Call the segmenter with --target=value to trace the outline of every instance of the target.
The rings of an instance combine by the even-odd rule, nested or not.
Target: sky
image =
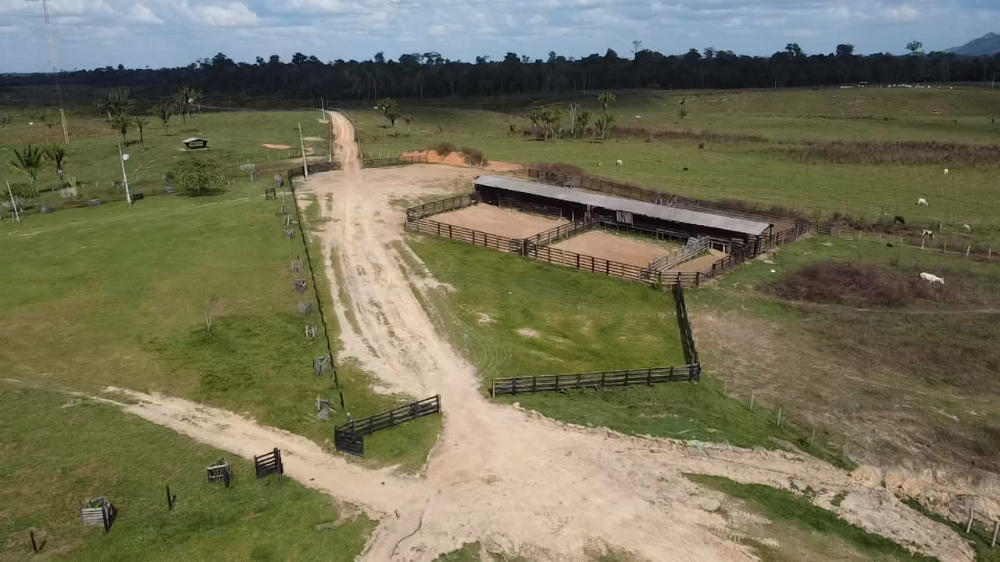
[[[568,57],[580,57],[613,49],[621,56],[631,56],[633,39],[642,41],[642,47],[670,54],[709,47],[754,55],[769,55],[794,41],[808,54],[833,52],[837,43],[854,43],[858,54],[881,52],[903,53],[908,40],[921,40],[928,51],[957,46],[990,32],[1000,32],[1000,0],[599,0],[470,0],[450,3],[430,0],[47,0],[50,24],[44,22],[42,0],[0,0],[0,72],[25,72],[124,65],[131,68],[182,66],[220,52],[239,62],[277,54],[287,62],[296,51],[325,60],[368,60],[378,51],[393,59],[404,53],[438,52],[448,59],[470,61],[483,54],[497,61],[508,51],[543,59],[551,50]]]

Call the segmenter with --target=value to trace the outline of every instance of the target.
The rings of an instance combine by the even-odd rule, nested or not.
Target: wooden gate
[[[335,429],[335,446],[337,450],[357,456],[363,457],[365,448],[364,443],[364,436],[349,429]]]
[[[283,473],[283,466],[281,458],[281,452],[276,447],[273,451],[259,456],[254,456],[255,469],[257,478],[263,478],[272,474],[277,474],[281,480]]]

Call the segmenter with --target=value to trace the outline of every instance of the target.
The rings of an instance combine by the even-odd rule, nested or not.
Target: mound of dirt
[[[282,144],[274,144],[266,143],[261,145],[267,149],[282,150],[288,150],[292,148],[291,146]]]
[[[955,301],[959,298],[952,286],[931,284],[921,279],[918,272],[905,271],[881,265],[825,262],[813,264],[787,274],[771,284],[764,286],[764,290],[785,299],[823,303],[849,303],[862,305],[899,306],[918,301]]]
[[[519,164],[503,162],[489,161],[483,166],[476,166],[470,165],[465,154],[458,151],[450,152],[444,156],[435,150],[430,150],[426,151],[413,151],[402,154],[405,156],[418,157],[416,156],[426,157],[428,163],[441,164],[464,167],[476,167],[491,171],[504,172],[513,172],[522,168]]]

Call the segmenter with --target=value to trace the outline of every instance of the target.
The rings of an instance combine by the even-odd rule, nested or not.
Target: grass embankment
[[[751,534],[745,540],[754,547],[763,562],[887,561],[929,561],[937,559],[912,553],[887,538],[870,533],[841,519],[831,512],[812,504],[808,489],[800,495],[759,484],[742,484],[723,477],[696,475],[687,475],[690,480],[717,490],[739,500],[753,511],[762,514],[771,521],[770,525],[744,530]]]
[[[782,405],[803,424],[820,427],[820,433],[849,443],[851,456],[871,463],[892,462],[904,458],[921,463],[935,463],[997,470],[1000,459],[993,446],[998,436],[996,397],[1000,394],[996,373],[1000,367],[1000,330],[996,321],[1000,308],[1000,264],[938,254],[876,242],[819,237],[782,248],[772,264],[755,262],[720,280],[716,286],[687,293],[702,358],[713,375],[727,378],[732,393],[746,402],[754,392],[757,402],[771,406]],[[829,302],[810,302],[784,299],[774,294],[782,276],[823,261],[877,265],[882,274],[875,279],[898,278],[887,296],[868,286],[854,290],[848,286],[855,281],[846,277],[827,279],[824,291],[803,293]],[[944,276],[946,284],[927,296],[925,286],[911,287],[922,271]]]
[[[494,377],[501,377],[675,365],[684,363],[672,296],[642,285],[534,262],[456,242],[431,238],[414,238],[410,244],[436,279],[453,287],[455,292],[437,292],[431,300],[436,315],[453,343],[463,350],[479,371],[485,393]],[[592,426],[602,426],[632,434],[729,443],[745,447],[785,448],[789,443],[837,463],[839,457],[826,451],[818,441],[811,446],[807,435],[785,424],[777,428],[775,413],[758,408],[752,411],[739,402],[722,397],[721,381],[704,380],[699,384],[678,383],[618,390],[528,394],[502,398],[563,421]]]
[[[1000,143],[1000,126],[990,122],[996,115],[996,93],[980,90],[867,90],[788,90],[621,94],[611,107],[617,125],[644,128],[649,134],[631,132],[635,137],[595,143],[583,139],[542,142],[522,137],[520,130],[531,127],[526,108],[543,104],[562,105],[579,101],[594,114],[601,112],[595,96],[534,100],[497,100],[483,105],[459,102],[405,108],[416,120],[397,137],[390,136],[381,113],[365,109],[351,112],[361,127],[365,150],[402,150],[433,147],[442,142],[479,148],[487,159],[516,162],[563,162],[580,166],[587,172],[605,175],[680,194],[707,199],[735,198],[796,208],[811,216],[843,212],[874,221],[882,213],[905,216],[908,222],[930,227],[940,221],[962,236],[961,224],[969,223],[977,240],[1000,240],[1000,222],[992,208],[981,203],[992,199],[998,164],[981,162],[983,146]],[[957,143],[955,148],[934,149],[893,144],[911,142]],[[680,121],[676,110],[683,97],[690,116]],[[930,207],[915,207],[917,197],[928,198]],[[874,154],[888,163],[868,164]],[[619,158],[625,162],[621,168],[610,165]],[[843,141],[834,145],[815,145],[828,141]],[[941,175],[944,167],[952,169],[948,176]],[[511,136],[511,124],[519,131]]]
[[[993,527],[985,525],[979,521],[974,522],[970,533],[965,533],[966,525],[955,522],[929,510],[915,499],[903,499],[903,503],[920,512],[931,519],[952,528],[955,532],[968,539],[976,554],[976,562],[995,562],[1000,561],[1000,551],[991,546],[992,540]]]
[[[312,359],[326,353],[325,340],[305,340],[304,325],[321,325],[317,312],[305,317],[296,310],[301,297],[294,292],[290,261],[303,254],[301,239],[285,240],[277,201],[264,201],[259,184],[243,184],[214,197],[163,196],[142,201],[130,208],[121,203],[33,216],[23,223],[0,222],[3,264],[0,268],[0,340],[0,376],[94,393],[109,385],[140,390],[154,390],[222,407],[329,445],[334,424],[346,420],[330,378],[313,375]],[[401,462],[408,471],[421,466],[437,432],[431,422],[370,439],[368,460],[387,463]],[[348,407],[356,419],[399,404],[404,398],[375,395],[364,376],[347,373],[342,379]],[[318,395],[335,400],[337,414],[331,421],[316,420],[314,400]],[[320,295],[328,299],[321,258],[317,260]],[[204,314],[210,302],[213,318],[211,334],[207,332]],[[420,427],[421,438],[412,444],[399,441]]]
[[[0,424],[4,428],[0,456],[6,480],[0,488],[0,548],[6,561],[45,559],[127,561],[219,560],[224,561],[332,560],[348,562],[359,554],[375,524],[363,515],[352,518],[341,511],[350,508],[332,505],[330,498],[287,478],[281,485],[275,477],[255,480],[252,463],[121,412],[117,407],[18,384],[0,383]],[[106,495],[120,511],[111,531],[107,536],[100,527],[82,527],[78,508],[81,500]],[[234,483],[230,489],[206,482],[205,467],[223,457],[234,467]],[[29,534],[33,530],[44,546],[41,555],[32,555]],[[178,498],[173,511],[168,511],[165,489],[167,485]]]
[[[285,173],[288,168],[301,164],[301,160],[288,157],[301,157],[298,124],[302,124],[304,137],[328,139],[328,126],[317,122],[318,112],[244,112],[195,115],[184,124],[176,116],[168,133],[153,118],[144,131],[144,144],[140,144],[138,132],[130,132],[125,150],[131,157],[125,165],[132,190],[149,194],[169,185],[160,178],[182,159],[195,156],[218,162],[226,176],[249,178],[251,171],[239,168],[249,160],[257,163],[254,171],[261,189],[272,181],[275,172]],[[67,179],[73,176],[81,185],[77,190],[77,199],[83,201],[94,198],[124,197],[124,191],[113,188],[113,182],[122,180],[118,151],[119,134],[102,120],[88,116],[70,119],[70,143],[66,146],[68,155],[63,167]],[[29,182],[28,176],[9,170],[5,163],[14,159],[13,149],[21,150],[26,143],[45,144],[62,141],[61,127],[57,126],[50,131],[40,123],[28,127],[25,117],[5,129],[0,140],[0,181]],[[64,202],[58,190],[61,186],[53,164],[47,162],[38,175],[37,188],[42,192],[40,202],[58,207]],[[193,136],[208,138],[209,149],[186,151],[180,140]],[[329,140],[315,140],[304,143],[318,154],[329,149]],[[290,146],[290,150],[275,150],[262,147],[264,143]],[[78,123],[88,131],[82,138],[75,134]]]

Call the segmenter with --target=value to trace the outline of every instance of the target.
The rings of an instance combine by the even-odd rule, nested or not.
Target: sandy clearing
[[[478,539],[488,546],[540,560],[578,560],[596,543],[628,550],[649,561],[743,561],[754,558],[749,548],[732,540],[722,516],[711,509],[722,496],[685,480],[683,473],[711,474],[786,488],[810,486],[826,495],[849,492],[841,507],[829,507],[850,521],[947,562],[972,562],[972,551],[958,535],[898,502],[893,495],[871,479],[857,478],[818,460],[784,452],[743,450],[720,445],[701,445],[623,436],[617,433],[561,424],[522,410],[492,403],[480,395],[473,367],[437,332],[410,287],[401,266],[402,235],[403,212],[390,204],[394,199],[417,195],[411,173],[440,193],[462,178],[441,166],[430,176],[418,166],[389,170],[360,170],[349,120],[331,111],[343,171],[313,175],[303,187],[318,196],[328,219],[321,239],[327,268],[336,255],[359,328],[342,334],[343,357],[357,358],[389,389],[423,397],[438,392],[442,397],[445,425],[440,441],[429,459],[423,480],[361,469],[323,451],[304,438],[257,424],[231,413],[172,398],[131,393],[141,404],[124,407],[130,412],[210,444],[247,457],[276,446],[287,451],[289,474],[305,484],[383,515],[363,557],[368,560],[425,561]],[[340,317],[348,304],[339,299],[339,286],[332,289]]]
[[[282,150],[288,150],[292,148],[291,146],[282,144],[272,144],[266,143],[261,145],[262,146],[269,149]]]
[[[515,172],[523,168],[520,164],[492,161],[488,160],[485,166],[473,166],[468,163],[464,155],[460,152],[452,152],[444,156],[440,154],[435,150],[429,150],[427,151],[412,151],[404,153],[403,156],[410,156],[414,157],[418,156],[426,158],[428,163],[435,164],[442,164],[463,167],[471,167],[482,170],[501,172]]]
[[[435,215],[431,219],[441,223],[453,225],[516,239],[523,239],[569,222],[562,219],[553,219],[506,209],[486,204],[479,204],[456,211]]]
[[[592,230],[559,242],[553,245],[554,248],[642,267],[648,267],[651,262],[668,253],[671,249],[661,245],[623,236],[619,236],[599,230]]]

